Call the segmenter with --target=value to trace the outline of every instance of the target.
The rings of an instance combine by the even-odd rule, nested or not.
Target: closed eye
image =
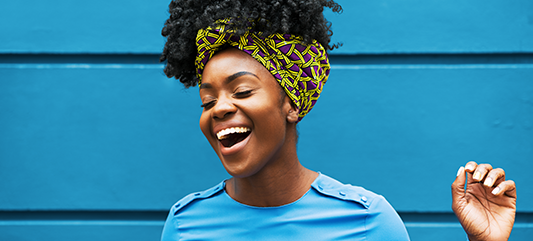
[[[241,91],[234,94],[232,94],[236,97],[240,98],[248,96],[252,93],[253,90],[247,90],[245,91]]]
[[[215,100],[212,100],[212,101],[205,103],[200,106],[202,108],[208,108],[212,107],[212,106],[215,102]]]

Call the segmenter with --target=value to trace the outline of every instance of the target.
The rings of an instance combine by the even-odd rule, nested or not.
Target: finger
[[[465,166],[466,176],[467,176],[466,180],[468,184],[470,184],[475,183],[475,182],[472,177],[472,174],[477,167],[479,165],[474,161],[469,161]]]
[[[458,171],[456,177],[455,181],[453,182],[451,186],[452,190],[452,210],[456,211],[461,200],[464,200],[465,192],[465,187],[466,177],[465,168],[461,166]]]
[[[473,180],[479,182],[483,181],[488,173],[494,168],[489,164],[479,164],[475,170],[473,174]]]
[[[496,185],[496,186],[505,180],[505,172],[504,170],[500,168],[497,168],[492,170],[487,174],[483,184],[488,187],[492,187],[492,186]]]
[[[472,172],[476,169],[477,165],[478,164],[474,161],[470,161],[465,165],[465,169],[466,171],[471,173]]]
[[[516,187],[515,182],[511,180],[506,180],[508,181],[504,181],[497,186],[497,187],[493,189],[492,194],[496,196],[500,196],[504,194],[510,197],[515,198],[516,198]]]

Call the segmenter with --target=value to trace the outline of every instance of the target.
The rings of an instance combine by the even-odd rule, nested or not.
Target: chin
[[[255,175],[261,170],[263,165],[260,166],[254,165],[247,160],[239,159],[241,160],[227,160],[226,158],[222,157],[219,156],[225,169],[228,174],[235,178],[245,178],[250,177]],[[241,162],[239,163],[234,163],[236,162]]]

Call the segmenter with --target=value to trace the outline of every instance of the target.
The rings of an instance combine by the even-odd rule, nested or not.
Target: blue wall
[[[228,176],[198,128],[198,120],[201,110],[196,88],[186,90],[176,81],[165,77],[157,58],[165,40],[160,36],[169,0],[146,1],[134,0],[96,0],[82,3],[68,0],[30,1],[1,1],[0,6],[0,240],[158,240],[168,208],[181,197],[191,192],[206,189]],[[533,166],[533,1],[458,1],[415,0],[339,1],[344,7],[343,15],[327,14],[334,27],[334,40],[345,45],[331,53],[332,72],[320,101],[300,125],[299,155],[304,165],[348,183],[363,186],[387,197],[403,218],[413,240],[464,240],[465,236],[451,210],[450,185],[458,168],[470,159],[503,167],[518,186],[518,214],[511,240],[527,240],[533,233],[533,176],[529,174]]]

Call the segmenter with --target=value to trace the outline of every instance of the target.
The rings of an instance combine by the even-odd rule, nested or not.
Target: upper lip
[[[221,123],[217,125],[213,128],[213,134],[216,139],[218,139],[217,137],[217,133],[225,129],[235,127],[242,127],[251,129],[252,128],[248,125],[244,123],[240,122],[224,122],[226,123]]]

